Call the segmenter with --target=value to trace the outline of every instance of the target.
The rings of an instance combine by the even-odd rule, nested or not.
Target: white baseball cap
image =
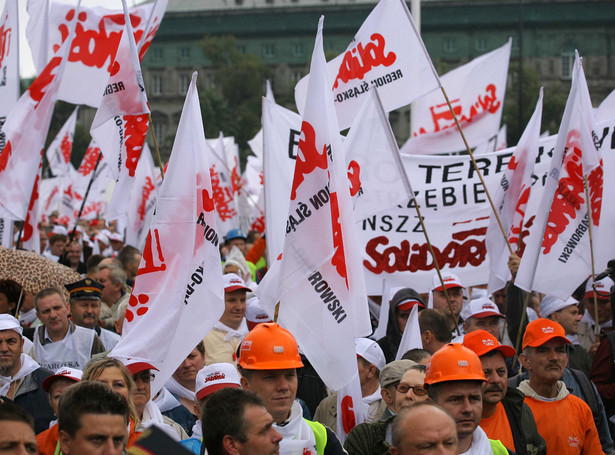
[[[267,322],[273,322],[273,318],[271,318],[267,312],[263,309],[259,302],[259,298],[255,296],[247,300],[246,309],[246,321],[249,329],[251,330],[256,325],[260,323]]]
[[[456,274],[449,272],[441,272],[442,280],[447,290],[453,288],[464,288],[459,278]],[[437,273],[433,276],[432,285],[432,291],[443,291],[442,284]]]
[[[224,290],[226,292],[232,292],[238,290],[245,290],[249,292],[252,290],[246,286],[244,281],[241,277],[233,273],[223,274]]]
[[[497,316],[502,318],[506,318],[499,310],[496,304],[488,298],[484,297],[476,299],[469,302],[467,306],[463,310],[461,316],[466,320],[468,317],[481,318],[492,316]]]
[[[546,295],[540,303],[540,311],[543,317],[547,318],[553,313],[569,306],[574,305],[578,305],[579,302],[575,299],[571,297],[566,300],[563,300],[553,295]]]
[[[83,372],[79,369],[67,367],[63,367],[59,369],[53,374],[44,379],[41,385],[44,391],[48,392],[53,382],[57,379],[61,378],[65,378],[70,379],[76,382],[81,381]]]
[[[355,338],[356,355],[364,359],[377,367],[379,371],[383,369],[386,364],[386,360],[383,352],[381,348],[378,343],[372,340],[365,338]]]
[[[609,299],[612,291],[614,284],[613,280],[608,276],[596,282],[595,285],[597,293],[597,298],[602,299]],[[593,291],[592,280],[590,279],[587,281],[584,298],[593,298]]]
[[[196,397],[198,401],[210,394],[227,387],[236,388],[240,388],[240,377],[235,367],[229,363],[214,363],[204,367],[197,373],[196,382]]]
[[[0,331],[7,330],[12,330],[16,332],[21,336],[23,333],[23,329],[19,322],[16,318],[9,314],[0,314]]]

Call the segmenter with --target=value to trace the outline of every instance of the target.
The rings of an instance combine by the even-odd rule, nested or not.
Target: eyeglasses
[[[423,396],[427,395],[427,390],[422,386],[411,386],[407,384],[403,383],[400,383],[395,386],[396,391],[401,392],[399,393],[406,394],[411,388],[416,396]]]
[[[139,379],[145,383],[148,383],[154,380],[155,376],[155,375],[148,370],[144,370],[144,371],[138,373],[132,376],[135,381]]]

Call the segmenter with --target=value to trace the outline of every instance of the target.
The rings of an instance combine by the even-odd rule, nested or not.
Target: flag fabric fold
[[[591,211],[591,233],[597,240],[602,206],[603,171],[601,154],[594,141],[597,136],[591,101],[580,58],[577,52],[574,65],[572,84],[553,152],[545,187],[533,225],[528,234],[524,252],[515,281],[515,285],[527,291],[533,290],[547,294],[552,294],[562,299],[567,299],[578,285],[585,280],[592,270],[590,250],[590,218],[584,185],[584,178],[587,182]]]
[[[219,244],[222,239],[217,230],[211,183],[209,176],[204,132],[194,72],[186,98],[164,180],[160,189],[154,214],[126,315],[122,337],[109,356],[124,359],[134,359],[147,362],[159,369],[152,386],[152,396],[160,389],[190,352],[209,331],[225,310]]]
[[[493,200],[509,242],[518,255],[523,255],[523,228],[526,221],[524,217],[532,186],[532,178],[539,142],[542,113],[543,89],[541,88],[534,112],[527,125],[503,174]],[[507,265],[509,252],[496,219],[492,215],[487,231],[485,241],[490,264],[490,272],[487,290],[491,293],[504,288],[511,275]]]
[[[47,149],[46,154],[50,169],[54,176],[60,176],[73,177],[75,170],[71,162],[71,156],[74,139],[74,135],[77,119],[78,106],[69,117]]]
[[[116,180],[116,185],[107,210],[106,220],[112,220],[127,216],[126,194],[130,194],[149,123],[149,109],[136,46],[125,0],[123,0],[125,25],[103,97],[92,124],[90,132],[100,147],[111,174]]]

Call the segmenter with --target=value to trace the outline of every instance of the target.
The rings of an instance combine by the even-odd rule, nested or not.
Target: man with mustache
[[[477,330],[465,335],[463,345],[475,352],[481,360],[483,371],[487,380],[483,387],[483,410],[480,425],[490,439],[500,440],[507,448],[513,451],[518,455],[546,453],[546,443],[537,430],[535,421],[531,410],[524,402],[524,395],[517,389],[508,387],[508,373],[505,358],[514,356],[515,351],[512,347],[500,344],[494,335],[484,330]]]
[[[604,454],[590,407],[581,399],[571,394],[561,380],[568,361],[566,345],[570,343],[562,326],[554,321],[542,318],[528,324],[523,339],[523,352],[519,357],[520,362],[528,371],[529,379],[520,383],[518,388],[525,394],[525,403],[531,408],[535,418],[538,430],[547,443],[547,454],[567,455],[572,454]]]

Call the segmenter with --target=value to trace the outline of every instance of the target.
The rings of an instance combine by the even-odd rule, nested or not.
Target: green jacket
[[[353,429],[349,433],[344,444],[344,449],[351,455],[385,455],[389,454],[390,445],[386,440],[386,435],[388,426],[396,416],[392,416],[386,419],[371,423],[363,423],[358,425]]]

